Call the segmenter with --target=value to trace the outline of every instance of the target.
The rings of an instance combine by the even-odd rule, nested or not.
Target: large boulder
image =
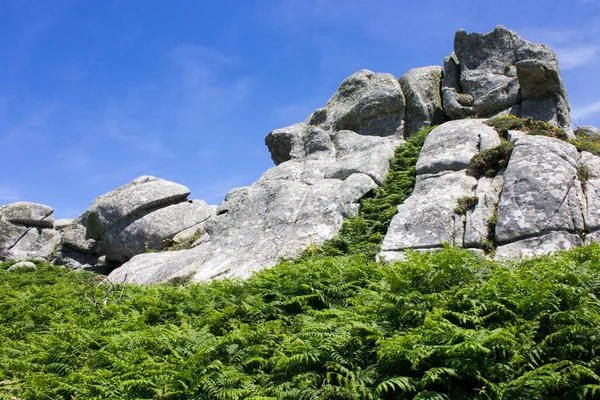
[[[380,258],[387,261],[395,261],[403,258],[404,251],[408,249],[429,249],[440,248],[445,244],[463,247],[465,232],[465,216],[455,212],[460,199],[477,195],[485,196],[486,191],[478,190],[478,180],[465,171],[469,162],[473,156],[479,152],[493,147],[500,143],[500,139],[496,131],[479,120],[468,119],[460,121],[451,121],[443,124],[431,131],[425,142],[418,159],[416,168],[417,178],[414,190],[411,196],[398,206],[398,212],[393,218],[381,247]]]
[[[501,244],[512,242],[557,231],[576,233],[585,229],[583,216],[584,202],[581,184],[577,178],[577,170],[579,166],[579,154],[574,146],[558,139],[541,136],[525,136],[517,140],[504,176],[504,184],[499,204],[498,217],[495,234],[496,241]]]
[[[102,245],[102,252],[112,260],[120,262],[124,262],[136,255],[143,253],[148,250],[159,250],[166,246],[165,240],[171,239],[178,233],[190,227],[203,223],[214,214],[214,208],[201,200],[191,200],[165,207],[146,213],[138,214],[130,219],[126,219],[110,228],[103,236]]]
[[[139,212],[184,201],[190,193],[189,189],[182,185],[151,176],[142,176],[129,183],[95,199],[88,210],[85,224],[88,230],[88,235],[99,240],[106,231],[113,226]]]
[[[468,34],[463,30],[457,31],[454,43],[454,52],[445,59],[442,92],[444,111],[451,119],[459,119],[472,116],[487,117],[503,113],[509,113],[523,117],[530,117],[545,121],[564,130],[568,137],[573,137],[568,101],[555,54],[551,49],[546,46],[531,43],[521,38],[516,33],[498,25],[493,31],[485,34],[474,33]]]
[[[54,221],[54,210],[50,207],[42,204],[29,202],[16,202],[0,207],[0,219],[14,224],[31,227],[52,228]]]
[[[592,233],[600,231],[600,157],[588,152],[582,152],[581,157],[581,168],[587,172],[585,182],[583,182],[585,197],[585,204],[587,205],[584,216],[585,222],[585,231]],[[594,235],[589,237],[595,238],[599,235]]]
[[[353,131],[361,135],[402,137],[405,111],[405,101],[400,84],[392,74],[376,73],[366,70],[361,70],[344,80],[336,92],[323,108],[317,110],[307,118],[306,122],[271,131],[265,138],[265,142],[276,165],[292,159],[302,159],[316,150],[321,149],[323,145],[330,146],[330,140],[326,137],[328,132],[347,130]]]
[[[57,247],[60,242],[60,234],[53,229],[54,219],[54,212],[52,208],[42,204],[26,202],[17,202],[0,207],[0,259],[11,259],[22,260],[32,258],[38,258],[51,259],[54,255]]]
[[[439,66],[431,66],[412,69],[405,73],[400,79],[401,88],[405,98],[406,106],[405,118],[404,137],[408,137],[427,126],[437,125],[443,123],[446,119],[442,106],[441,87],[443,68]]]

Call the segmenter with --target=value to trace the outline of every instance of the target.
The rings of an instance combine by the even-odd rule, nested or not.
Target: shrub
[[[462,197],[457,200],[457,206],[454,210],[455,213],[461,215],[465,215],[467,211],[474,209],[477,204],[478,204],[479,200],[480,199],[476,196],[469,196],[465,197]]]
[[[507,166],[515,144],[512,142],[504,141],[497,146],[480,152],[474,156],[467,167],[477,176],[482,176],[492,177],[496,175],[499,171]]]
[[[573,144],[580,152],[585,151],[589,152],[596,155],[600,155],[600,137],[587,136],[575,130],[576,137],[577,138],[573,140],[569,140],[569,143]]]
[[[524,118],[519,118],[513,115],[494,117],[484,123],[496,129],[503,138],[506,138],[509,130],[520,130],[532,135],[542,135],[566,140],[567,136],[563,130],[553,126],[544,121],[536,120],[530,117]]]
[[[587,185],[588,180],[591,178],[591,171],[589,167],[585,164],[581,164],[577,169],[577,177],[578,179],[581,183],[583,189],[585,190]]]

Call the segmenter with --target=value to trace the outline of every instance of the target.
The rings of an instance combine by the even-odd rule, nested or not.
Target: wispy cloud
[[[554,49],[559,60],[561,69],[564,71],[581,66],[587,65],[591,62],[597,59],[599,52],[600,46],[587,45],[589,46],[560,47],[555,47]]]
[[[581,119],[589,117],[593,115],[600,114],[600,100],[599,100],[582,107],[572,107],[571,116],[574,120]]]
[[[537,28],[523,29],[522,34],[527,38],[535,42],[547,44],[554,49],[557,55],[561,69],[564,71],[575,68],[589,65],[599,60],[600,51],[600,25],[596,24],[592,24],[573,28]]]

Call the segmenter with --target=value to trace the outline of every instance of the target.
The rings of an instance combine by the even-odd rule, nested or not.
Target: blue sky
[[[451,2],[420,0],[270,0],[170,1],[0,0],[0,147],[4,158],[0,174],[0,205],[16,201],[32,201],[54,206],[57,218],[77,216],[88,207],[94,198],[146,173],[187,185],[192,191],[191,197],[218,204],[230,188],[251,184],[272,164],[263,139],[269,131],[304,120],[313,110],[323,105],[345,77],[362,68],[391,73],[398,77],[413,67],[442,64],[444,56],[452,52],[454,32],[461,27],[469,32],[488,32],[501,23],[529,40],[550,45],[556,50],[568,91],[574,124],[600,126],[600,0],[480,0]]]

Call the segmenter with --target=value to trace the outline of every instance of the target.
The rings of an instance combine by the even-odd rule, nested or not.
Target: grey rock
[[[418,176],[413,194],[402,204],[398,206],[398,211],[391,223],[381,247],[380,257],[387,261],[398,261],[401,252],[409,248],[416,249],[439,248],[445,243],[462,247],[465,223],[462,216],[458,215],[454,212],[459,198],[474,195],[477,184],[477,178],[467,175],[465,171],[449,171],[434,175],[422,175]]]
[[[504,185],[499,204],[498,221],[496,228],[496,240],[502,244],[548,233],[554,231],[574,232],[583,229],[583,194],[580,183],[577,179],[577,169],[579,165],[579,156],[575,147],[561,140],[540,136],[524,136],[517,141],[504,175]]]
[[[585,235],[584,239],[584,243],[585,245],[589,245],[593,243],[600,244],[600,231],[595,231]]]
[[[6,270],[12,272],[34,272],[38,270],[37,266],[32,262],[28,261],[21,261],[14,264]]]
[[[510,141],[516,140],[526,135],[527,135],[527,133],[523,131],[515,130],[508,130],[507,135],[507,140]]]
[[[173,243],[178,244],[191,240],[195,236],[199,238],[204,234],[204,224],[205,223],[201,222],[179,232],[172,238]]]
[[[497,211],[499,198],[502,191],[504,180],[503,175],[498,175],[493,178],[483,177],[479,178],[475,194],[479,199],[478,203],[473,210],[467,212],[464,241],[464,247],[479,247],[490,237],[490,222],[493,216]]]
[[[130,219],[126,219],[115,225],[105,232],[102,238],[102,251],[110,259],[115,261],[124,262],[137,254],[145,253],[146,249],[159,250],[165,246],[165,239],[171,239],[176,234],[187,228],[207,220],[215,210],[210,206],[200,199],[192,201],[187,201],[147,212],[142,215],[136,215]]]
[[[6,259],[23,260],[41,257],[46,260],[52,259],[60,243],[60,234],[52,228],[48,229],[36,228],[27,228],[26,232],[19,238],[17,242],[8,249],[6,249],[4,257]]]
[[[337,131],[342,130],[351,130],[362,135],[381,136],[388,136],[393,135],[402,136],[405,101],[400,84],[392,74],[376,73],[366,70],[361,70],[344,80],[336,92],[323,108],[318,110],[309,117],[306,122],[309,125],[322,127],[327,130]]]
[[[555,231],[543,235],[525,239],[497,247],[494,258],[496,260],[505,260],[529,257],[533,257],[543,255],[550,254],[560,250],[567,250],[574,247],[582,245],[583,241],[580,235],[563,231]]]
[[[576,132],[585,136],[592,137],[600,137],[600,130],[593,126],[579,126]]]
[[[163,281],[192,274],[195,281],[226,277],[248,277],[254,272],[274,265],[282,258],[297,257],[308,247],[321,245],[339,231],[345,218],[358,212],[358,200],[378,186],[376,182],[382,180],[389,168],[389,161],[401,140],[394,135],[386,137],[363,136],[351,131],[332,131],[328,134],[332,147],[328,146],[325,136],[319,130],[319,150],[311,152],[304,151],[267,171],[258,181],[247,187],[232,189],[217,209],[215,217],[208,220],[204,226],[207,233],[190,250],[137,255],[110,274],[111,279],[122,280],[126,273],[128,280],[142,284]]]
[[[482,150],[494,147],[500,143],[500,138],[494,129],[484,124],[482,120],[466,119],[446,122],[433,130],[428,136],[419,156],[416,168],[419,175],[427,173],[434,174],[443,171],[457,171],[465,169],[473,156]]]
[[[88,236],[99,240],[107,230],[118,223],[138,212],[177,203],[186,199],[190,192],[185,186],[151,176],[142,176],[127,184],[95,199],[88,210],[85,224],[88,230]]]
[[[82,224],[86,216],[77,218],[69,225],[61,230],[61,244],[63,248],[66,247],[72,250],[87,254],[95,254],[100,242],[95,239],[87,237],[87,228]]]
[[[271,154],[272,159],[276,165],[294,158],[302,158],[304,155],[304,137],[308,129],[305,123],[299,123],[289,127],[275,130],[269,133],[265,138],[265,142]]]
[[[522,39],[516,33],[498,25],[493,31],[485,34],[474,33],[468,34],[462,30],[457,31],[454,44],[454,53],[445,58],[442,86],[442,96],[444,111],[451,119],[460,119],[472,116],[487,117],[509,114],[543,120],[564,130],[568,137],[574,138],[571,126],[570,111],[565,89],[554,52],[546,46],[534,44]]]
[[[60,231],[60,230],[65,228],[73,223],[76,220],[73,218],[63,218],[65,219],[61,219],[55,220],[53,225],[54,229]]]
[[[21,225],[16,225],[4,220],[0,219],[0,259],[5,259],[5,253],[13,247],[27,232],[30,229]]]
[[[0,220],[6,221],[15,224],[31,227],[52,228],[54,221],[54,212],[52,208],[43,204],[28,202],[16,202],[0,207]]]
[[[582,152],[581,157],[581,165],[586,166],[589,172],[589,177],[587,181],[584,185],[585,189],[586,208],[584,217],[585,221],[585,231],[594,231],[600,229],[600,157],[588,152]]]
[[[76,270],[93,269],[98,262],[99,255],[95,254],[89,254],[83,253],[76,251],[71,250],[67,248],[62,248],[57,252],[56,257],[53,261],[53,264],[63,266],[72,270]]]
[[[403,75],[399,81],[404,95],[406,104],[404,136],[408,137],[419,131],[424,127],[441,124],[447,119],[443,110],[441,92],[441,84],[443,68],[438,66],[431,67],[423,67],[410,70]]]
[[[516,65],[518,79],[520,84],[523,103],[521,107],[521,117],[530,116],[534,118],[543,120],[563,129],[569,137],[574,138],[570,117],[570,113],[565,86],[561,76],[557,58],[553,50],[544,45],[527,43],[519,49],[517,55],[518,61]]]

